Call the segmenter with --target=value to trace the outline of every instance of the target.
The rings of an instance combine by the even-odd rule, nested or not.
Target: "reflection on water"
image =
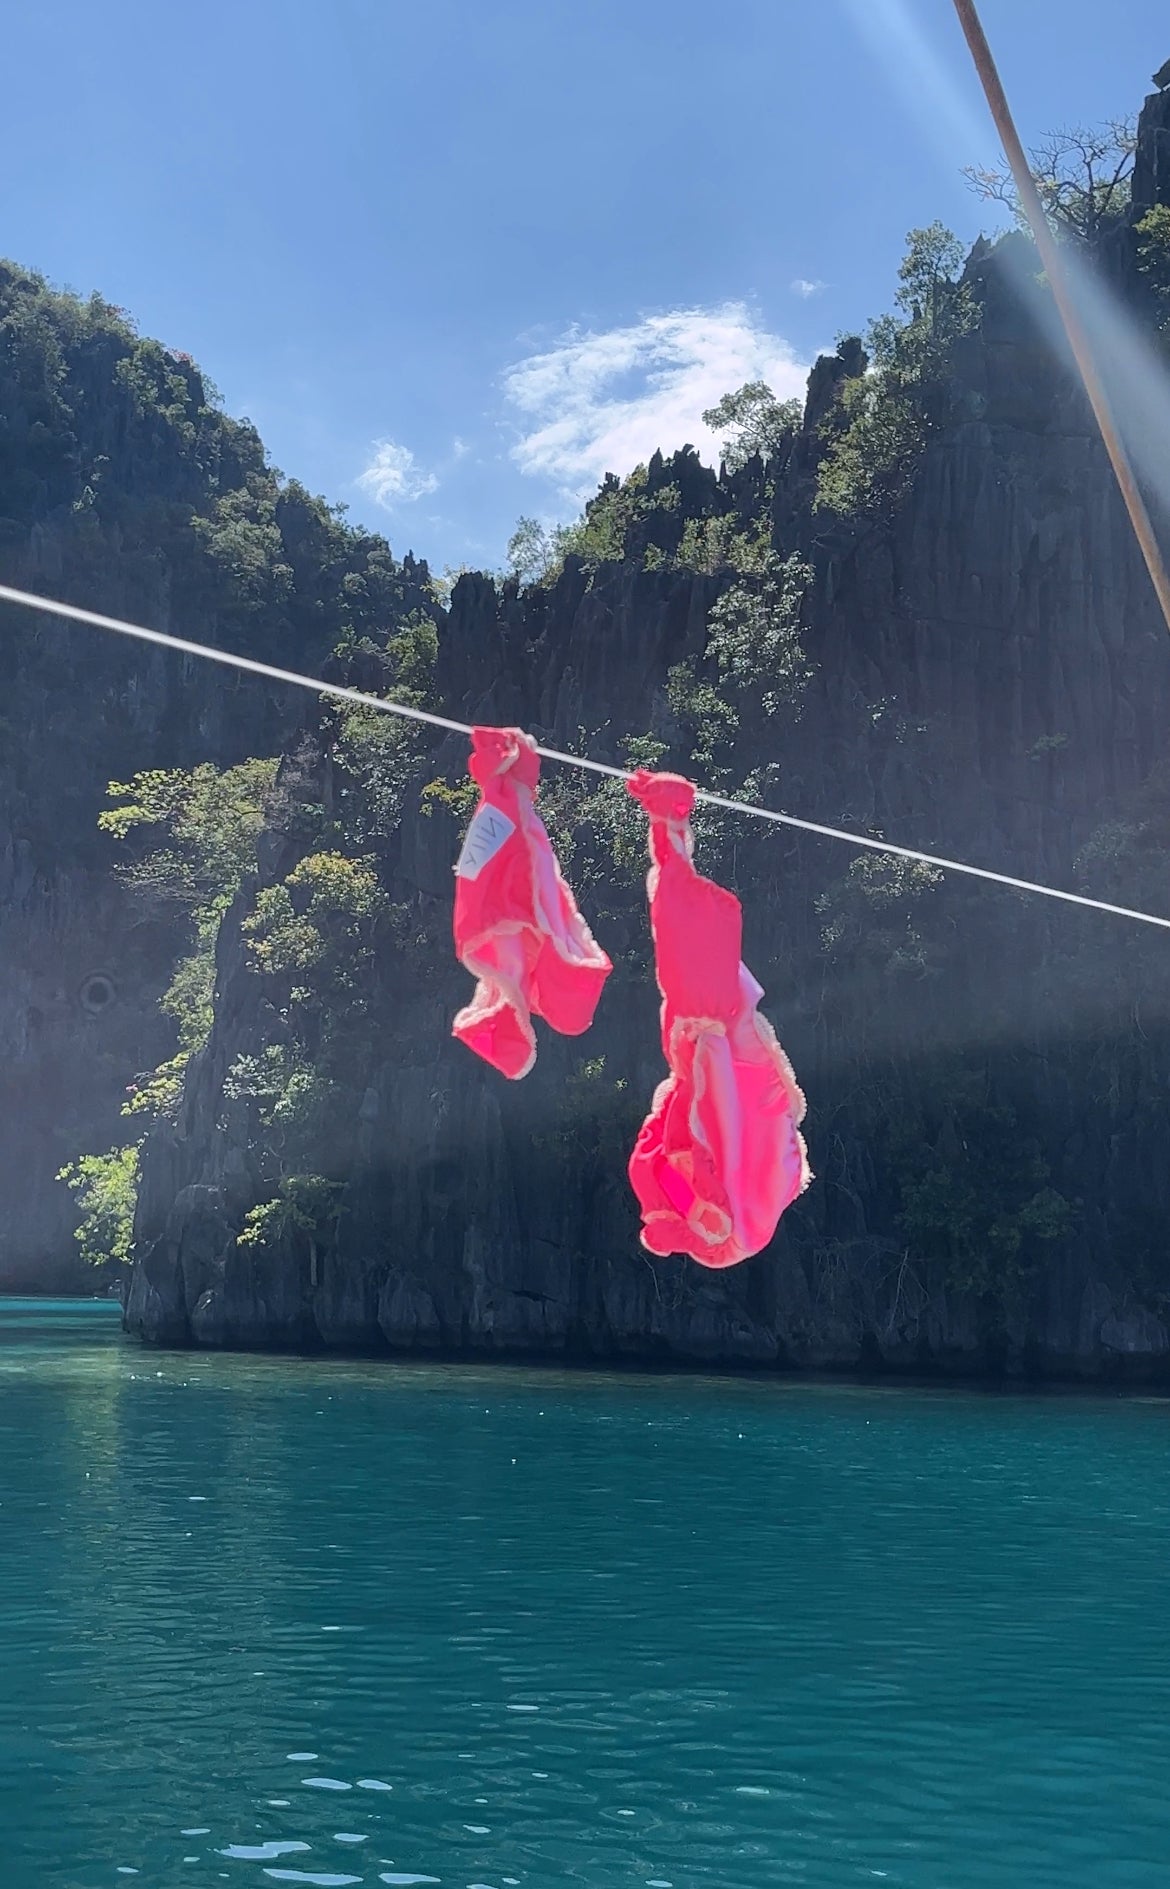
[[[1169,1405],[797,1385],[146,1353],[121,1340],[114,1309],[0,1302],[0,1886],[93,1889],[135,1876],[145,1885],[398,1884],[753,1889],[790,1882],[818,1889],[875,1881],[912,1889],[1136,1889],[1165,1883],[1170,1837],[1165,1758],[1170,1652],[1162,1626],[1170,1561]]]

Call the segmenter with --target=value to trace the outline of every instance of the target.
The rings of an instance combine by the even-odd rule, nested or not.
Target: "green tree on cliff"
[[[846,517],[885,515],[905,492],[931,433],[945,420],[954,344],[977,325],[978,311],[969,287],[960,279],[964,253],[958,239],[938,221],[925,228],[909,232],[895,299],[899,310],[874,320],[867,332],[869,371],[846,382],[838,403],[822,428],[828,446],[818,476],[816,507]]]
[[[754,455],[766,459],[775,454],[786,441],[791,439],[800,426],[803,408],[800,400],[779,401],[765,381],[753,381],[726,395],[714,406],[701,414],[704,424],[713,431],[723,431],[726,435],[719,451],[728,471],[737,471]]]

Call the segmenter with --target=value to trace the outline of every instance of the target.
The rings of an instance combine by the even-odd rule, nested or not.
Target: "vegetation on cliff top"
[[[24,544],[29,526],[51,524],[60,535],[62,559],[88,587],[88,602],[113,582],[131,610],[138,599],[152,597],[165,571],[173,612],[226,644],[280,657],[293,645],[308,658],[379,629],[403,607],[410,577],[380,537],[345,523],[343,508],[328,505],[271,467],[254,427],[225,413],[215,389],[186,354],[139,336],[128,314],[94,295],[85,301],[53,290],[33,273],[0,263],[0,548]]]

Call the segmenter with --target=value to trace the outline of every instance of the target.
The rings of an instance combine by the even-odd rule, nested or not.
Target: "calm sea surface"
[[[4,1889],[297,1884],[758,1889],[885,1884],[900,1889],[1165,1889],[1170,1871],[1170,1404],[491,1369],[151,1354],[121,1339],[114,1309],[0,1300],[0,1883]]]

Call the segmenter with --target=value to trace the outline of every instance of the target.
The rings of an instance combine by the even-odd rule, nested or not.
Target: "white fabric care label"
[[[500,850],[515,829],[515,823],[499,809],[485,802],[480,806],[471,822],[455,869],[457,876],[474,881],[483,869]]]

